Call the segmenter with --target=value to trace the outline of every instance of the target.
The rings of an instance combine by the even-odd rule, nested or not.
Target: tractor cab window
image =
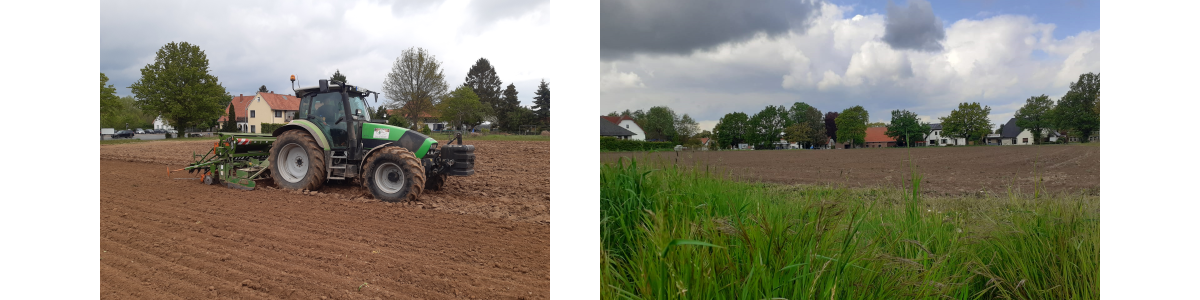
[[[349,100],[351,108],[350,110],[352,117],[358,120],[365,120],[369,119],[368,114],[367,106],[364,99],[358,95],[350,95]]]
[[[305,98],[311,98],[312,103],[308,118],[325,132],[327,137],[330,139],[334,148],[346,147],[348,135],[347,128],[347,120],[344,119],[345,113],[341,100],[341,93],[324,93],[322,94],[311,94]]]

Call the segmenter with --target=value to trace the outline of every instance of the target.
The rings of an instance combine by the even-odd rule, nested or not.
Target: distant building
[[[871,127],[866,129],[866,135],[864,139],[866,147],[871,148],[891,147],[895,147],[897,144],[895,139],[886,135],[887,127]]]
[[[631,139],[632,135],[633,136],[637,134],[633,132],[604,119],[604,117],[601,117],[600,124],[600,137],[612,137],[625,140]]]
[[[965,138],[951,138],[943,136],[942,126],[939,122],[934,124],[930,124],[931,132],[924,140],[926,141],[925,146],[930,146],[962,145],[966,145],[967,143]]]
[[[635,134],[630,138],[633,140],[645,140],[645,135],[644,131],[631,117],[627,116],[619,116],[615,117],[611,116],[602,116],[601,118],[611,123],[619,126]]]

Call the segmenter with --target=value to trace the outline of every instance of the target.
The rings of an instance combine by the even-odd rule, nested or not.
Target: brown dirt
[[[160,142],[101,146],[101,298],[192,299],[198,298],[297,299],[444,299],[448,298],[517,299],[544,299],[549,297],[549,142],[470,141],[477,146],[476,175],[468,177],[451,177],[443,191],[423,193],[420,202],[391,204],[371,199],[367,189],[350,184],[329,186],[311,195],[271,188],[243,191],[167,177],[166,170],[187,165],[191,151],[204,152],[211,148],[212,142]],[[194,175],[177,172],[170,177],[186,178]]]
[[[1078,193],[1099,194],[1100,170],[1100,147],[1093,144],[1072,144],[1067,145],[963,147],[935,147],[906,149],[900,148],[872,148],[841,150],[708,151],[662,152],[652,153],[608,152],[601,155],[601,162],[614,162],[620,157],[657,160],[688,166],[695,164],[714,166],[731,173],[735,179],[785,184],[808,184],[856,187],[905,187],[911,178],[909,164],[910,153],[922,177],[921,189],[925,194],[942,195],[966,195],[981,192],[1003,195],[1011,190],[1017,193],[1032,193],[1035,180],[1041,179],[1046,191],[1053,193]]]

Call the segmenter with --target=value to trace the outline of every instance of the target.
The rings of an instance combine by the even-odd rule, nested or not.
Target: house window
[[[1016,138],[1012,138],[1011,141],[1012,144],[1016,144]]]
[[[628,123],[626,126],[627,130],[629,127]]]
[[[942,139],[941,142],[943,144],[947,143],[947,140],[946,139]]]
[[[1028,144],[1028,138],[1022,138],[1022,143],[1027,144]]]
[[[248,132],[252,133],[255,133],[255,125],[250,125],[250,131]]]
[[[281,118],[282,116],[282,111],[276,110],[273,112],[275,113],[275,117],[277,118]]]
[[[250,116],[251,118],[255,118],[255,112],[254,110],[250,110]]]

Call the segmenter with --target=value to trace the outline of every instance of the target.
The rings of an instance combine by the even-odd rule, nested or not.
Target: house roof
[[[1016,118],[1012,118],[1004,125],[1003,125],[1001,133],[1001,137],[1006,138],[1014,138],[1018,136],[1024,129],[1016,125]]]
[[[887,127],[871,127],[866,129],[865,142],[895,142],[895,139],[886,135]]]
[[[935,123],[933,124],[929,124],[931,130],[940,130],[942,129],[942,125],[939,123]]]
[[[235,113],[235,117],[239,118],[243,118],[247,117],[247,107],[254,98],[253,94],[249,96],[242,95],[240,96],[234,96],[229,106],[226,107],[222,116],[217,121],[223,122],[227,121],[230,106],[234,107]],[[297,105],[298,108],[298,102]]]
[[[626,116],[615,116],[617,117],[611,116],[600,116],[604,119],[607,120],[612,123],[615,124],[619,125],[619,123],[623,120],[628,120],[633,121],[632,117]]]
[[[263,99],[273,110],[296,111],[299,109],[300,102],[300,98],[290,95],[259,92],[258,95],[261,95]]]
[[[635,133],[610,122],[603,117],[601,117],[600,124],[600,136],[629,136],[636,135]]]
[[[711,138],[700,138],[701,144],[707,144],[710,139]]]

